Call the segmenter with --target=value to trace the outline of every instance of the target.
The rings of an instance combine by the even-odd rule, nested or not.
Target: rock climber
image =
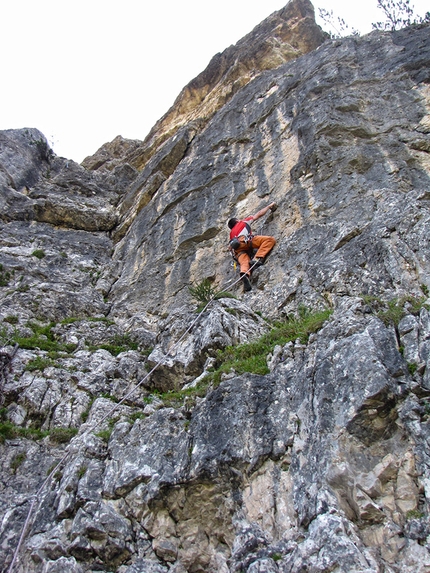
[[[240,273],[244,288],[244,292],[249,292],[252,288],[249,278],[252,271],[263,265],[267,256],[273,248],[276,242],[275,238],[269,236],[257,235],[253,235],[250,224],[262,217],[270,210],[274,211],[278,206],[273,202],[256,213],[255,215],[249,216],[242,220],[235,218],[231,218],[227,223],[230,230],[230,238],[229,247],[233,255],[237,260],[240,266]],[[253,258],[254,249],[258,250]]]

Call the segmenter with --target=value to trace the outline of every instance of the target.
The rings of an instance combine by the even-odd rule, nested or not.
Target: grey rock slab
[[[104,491],[112,496],[122,496],[140,483],[148,484],[146,494],[149,498],[155,494],[162,485],[179,483],[184,479],[189,462],[189,438],[185,428],[185,420],[183,416],[172,409],[164,409],[156,412],[146,419],[137,420],[132,426],[125,425],[112,434],[109,444],[109,457],[104,478]]]

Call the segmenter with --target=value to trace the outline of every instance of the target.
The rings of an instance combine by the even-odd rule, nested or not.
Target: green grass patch
[[[3,265],[1,263],[0,266],[0,287],[8,286],[9,282],[11,278],[11,272],[4,269]]]
[[[71,438],[77,434],[78,429],[74,428],[55,428],[49,431],[36,428],[27,428],[15,425],[6,419],[7,413],[7,409],[0,409],[0,443],[4,443],[5,439],[24,438],[39,440],[49,436],[50,441],[57,444],[69,442]]]
[[[60,321],[60,324],[65,325],[72,324],[76,322],[80,321],[83,319],[76,317],[66,317]]]
[[[116,417],[108,420],[108,429],[106,429],[102,430],[95,434],[97,437],[101,438],[104,442],[108,443],[112,434],[115,424],[120,420],[120,416]]]
[[[34,333],[28,337],[20,337],[16,332],[13,336],[13,341],[19,344],[20,347],[24,349],[31,350],[38,349],[50,352],[64,352],[68,353],[73,352],[76,348],[76,344],[64,344],[55,339],[55,336],[52,330],[56,323],[51,322],[46,325],[41,325],[30,321],[27,325]]]
[[[68,443],[78,432],[78,428],[72,428],[58,427],[52,429],[49,433],[49,439],[52,443],[57,444]]]
[[[4,318],[3,321],[13,325],[15,325],[19,322],[19,318],[18,317],[14,315],[11,315]]]
[[[86,319],[90,322],[102,322],[108,325],[114,325],[115,323],[114,321],[106,317],[90,317]]]
[[[33,256],[39,259],[39,260],[45,257],[46,256],[45,252],[41,249],[37,249],[32,252],[32,256]]]
[[[406,518],[407,520],[414,519],[419,519],[424,517],[424,513],[418,510],[409,510],[406,514]]]
[[[171,391],[159,394],[160,398],[166,406],[174,407],[178,407],[182,406],[185,398],[189,397],[193,398],[198,397],[202,397],[206,396],[208,389],[210,381],[209,377],[206,377],[198,383],[195,387],[186,389],[185,390]]]
[[[108,325],[113,325],[116,323],[115,322],[108,318],[103,316],[104,317],[68,317],[62,320],[61,320],[60,324],[64,325],[71,324],[82,321],[95,322],[100,322],[104,323]]]
[[[291,316],[286,320],[275,322],[269,332],[253,342],[236,346],[229,346],[217,352],[215,369],[201,380],[196,387],[183,390],[167,392],[160,396],[166,405],[175,406],[182,403],[187,396],[205,396],[209,386],[214,387],[220,385],[222,373],[228,373],[233,369],[237,374],[250,373],[264,375],[270,373],[267,364],[267,355],[273,351],[276,345],[284,345],[291,341],[300,339],[301,343],[306,344],[310,334],[317,332],[333,312],[329,309],[313,312],[301,306],[297,317]]]
[[[42,371],[46,368],[51,367],[59,367],[59,364],[50,358],[46,357],[37,356],[37,357],[31,360],[27,363],[25,367],[25,371],[33,372],[34,371]]]
[[[22,453],[18,453],[11,461],[10,466],[10,468],[14,474],[17,470],[21,465],[26,460],[27,456],[25,452],[20,452]]]
[[[101,393],[100,396],[101,397],[109,400],[115,403],[118,403],[118,398],[113,395],[109,394],[111,393],[105,392],[107,393]]]
[[[131,423],[134,423],[136,420],[141,419],[145,419],[147,416],[142,411],[138,411],[131,414],[130,414],[128,418]]]
[[[78,471],[78,478],[81,479],[86,473],[88,468],[86,467],[88,466],[82,466]]]
[[[92,396],[86,409],[81,415],[81,419],[84,424],[88,419],[90,411],[95,400],[95,397]]]
[[[408,363],[408,369],[409,373],[413,376],[415,373],[417,369],[417,364],[415,363]]]
[[[218,353],[217,360],[220,365],[214,373],[210,375],[215,383],[219,383],[222,373],[227,373],[232,369],[239,374],[247,372],[264,375],[269,373],[266,360],[267,355],[278,345],[282,346],[299,338],[302,344],[306,344],[310,334],[318,331],[333,312],[328,309],[321,311],[312,312],[303,307],[299,307],[298,317],[292,316],[284,321],[274,322],[272,329],[257,340],[250,343],[228,347]]]
[[[111,342],[98,345],[88,345],[90,351],[94,352],[97,350],[102,349],[106,350],[115,356],[123,352],[131,350],[138,350],[138,343],[131,339],[130,335],[126,334],[116,335],[113,337]]]
[[[95,434],[96,436],[100,438],[106,443],[108,443],[111,436],[113,430],[111,429],[105,429],[107,430],[102,430]]]
[[[0,443],[4,443],[5,439],[24,438],[33,439],[37,440],[42,439],[48,435],[49,435],[49,432],[34,428],[25,428],[15,425],[8,421],[0,421]]]
[[[427,297],[418,297],[411,295],[406,295],[400,298],[395,298],[388,301],[384,301],[378,297],[367,295],[362,295],[362,299],[371,309],[382,322],[387,326],[393,326],[397,327],[402,318],[408,314],[418,315],[423,307],[430,311],[430,306],[426,304]]]

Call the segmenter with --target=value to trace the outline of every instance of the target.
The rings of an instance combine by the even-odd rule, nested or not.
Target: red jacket
[[[246,218],[240,221],[231,229],[230,234],[230,240],[240,236],[247,238],[251,235],[251,229],[250,224],[254,219],[253,215]]]

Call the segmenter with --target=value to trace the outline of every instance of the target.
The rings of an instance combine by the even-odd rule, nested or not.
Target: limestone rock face
[[[116,164],[127,162],[140,171],[164,141],[174,135],[179,128],[195,120],[202,127],[237,91],[264,71],[278,67],[282,64],[317,48],[324,40],[324,34],[315,22],[313,6],[309,0],[291,0],[284,8],[274,13],[235,45],[214,56],[205,70],[190,82],[181,92],[171,108],[155,125],[141,146],[136,143],[117,138],[112,142],[101,147],[95,155],[85,159],[83,165],[89,169],[112,169]]]
[[[0,469],[0,563],[15,573],[94,573],[101,570],[122,573],[285,573],[337,571],[371,573],[428,573],[430,569],[430,244],[430,89],[430,26],[420,26],[400,31],[327,41],[317,49],[285,63],[280,55],[250,82],[248,72],[222,103],[216,82],[203,75],[184,99],[183,115],[166,115],[157,126],[160,135],[170,120],[174,133],[157,142],[144,163],[127,163],[124,157],[138,157],[147,144],[117,139],[85,167],[55,156],[37,129],[0,132]],[[252,292],[243,293],[227,249],[227,219],[252,214],[275,200],[279,208],[253,224],[255,232],[274,235],[278,242],[264,265],[252,274]],[[279,17],[304,27],[309,3],[293,2],[256,29],[273,47],[284,32]],[[305,319],[326,308],[325,321],[308,337],[301,332]],[[218,297],[208,304],[196,299],[196,287],[204,278]],[[208,110],[210,121],[195,122],[187,98]],[[238,44],[251,62],[256,31]],[[285,323],[297,325],[294,337],[274,337]],[[227,362],[241,347],[248,362]],[[231,64],[219,81],[238,70]]]

